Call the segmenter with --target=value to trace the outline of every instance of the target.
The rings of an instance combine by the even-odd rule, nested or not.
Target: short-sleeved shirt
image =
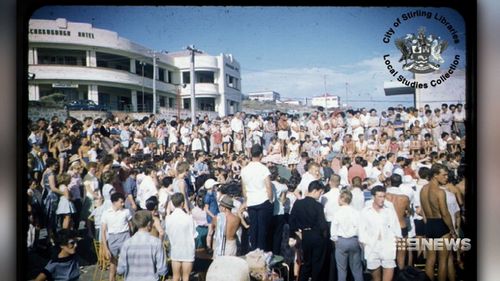
[[[209,211],[213,213],[212,214],[216,216],[219,212],[217,201],[215,194],[211,191],[212,192],[207,192],[207,193],[204,198],[204,203],[209,206],[208,207]],[[207,222],[210,223],[212,222],[212,217],[207,214],[206,216],[207,218]]]
[[[270,175],[270,171],[266,166],[259,162],[252,161],[246,166],[241,170],[241,175],[242,183],[246,186],[247,202],[247,206],[255,206],[263,203],[269,199],[268,196],[265,184],[265,179]]]
[[[107,232],[110,234],[122,233],[128,231],[129,231],[129,227],[128,222],[132,217],[129,209],[124,208],[116,211],[112,208],[104,211],[101,220],[101,224],[107,224]]]
[[[71,255],[63,258],[56,258],[49,261],[42,271],[47,277],[47,280],[62,281],[74,281],[79,280],[80,276],[79,262],[75,255]]]

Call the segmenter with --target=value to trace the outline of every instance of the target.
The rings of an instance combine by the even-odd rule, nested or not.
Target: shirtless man
[[[219,208],[220,212],[211,222],[215,225],[214,248],[214,258],[221,256],[236,256],[237,250],[236,233],[240,224],[240,218],[232,213],[231,211],[234,207],[233,203],[233,199],[228,195],[224,195],[221,200],[219,204]]]
[[[408,238],[408,229],[406,217],[410,215],[411,211],[409,197],[402,192],[399,188],[402,182],[402,177],[398,174],[395,173],[391,175],[391,187],[387,188],[386,196],[386,200],[392,202],[395,210],[400,224],[403,242]],[[399,269],[403,269],[405,265],[405,258],[406,250],[402,246],[403,250],[397,250],[396,259]]]
[[[420,195],[421,206],[423,211],[423,215],[425,224],[425,233],[427,238],[451,238],[455,239],[457,235],[454,229],[452,219],[448,210],[445,191],[439,187],[445,185],[448,180],[448,172],[446,166],[439,164],[434,164],[431,168],[431,179],[429,183],[422,188]],[[453,267],[453,263],[448,263],[450,253],[445,248],[437,254],[438,266],[438,281],[446,281],[448,276]],[[430,249],[427,254],[426,266],[425,270],[428,277],[434,281],[434,267],[436,260],[436,254],[435,250]]]
[[[289,125],[287,119],[287,115],[284,113],[282,113],[277,123],[278,131],[278,138],[280,142],[282,149],[282,156],[285,157],[286,155],[286,142],[288,139],[288,135]]]

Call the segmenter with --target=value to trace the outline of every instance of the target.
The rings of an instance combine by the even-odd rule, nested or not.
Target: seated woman
[[[265,156],[262,160],[263,163],[267,163],[282,164],[283,160],[282,155],[282,147],[280,143],[275,136],[271,139],[271,143],[268,150],[267,156]]]
[[[67,229],[61,229],[58,233],[57,238],[58,236],[57,243],[60,248],[58,255],[50,260],[39,275],[35,279],[36,281],[55,280],[66,280],[70,281],[79,280],[80,276],[80,271],[78,259],[76,255],[77,240],[77,234],[73,230]]]

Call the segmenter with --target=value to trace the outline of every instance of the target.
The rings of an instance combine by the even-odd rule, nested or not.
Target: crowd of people
[[[58,245],[62,249],[58,257],[47,265],[37,280],[61,275],[61,271],[77,280],[73,250],[77,243],[75,231],[84,223],[86,235],[101,242],[102,254],[111,261],[109,280],[115,280],[117,272],[127,280],[156,280],[167,273],[167,259],[171,260],[172,280],[189,280],[197,250],[204,250],[212,256],[241,256],[258,249],[282,256],[292,269],[290,273],[302,280],[345,280],[349,273],[355,281],[362,280],[366,268],[375,280],[392,280],[395,268],[401,269],[419,262],[426,264],[425,272],[433,281],[435,263],[438,262],[438,280],[456,280],[455,266],[463,267],[462,252],[432,251],[407,252],[396,248],[395,238],[402,242],[407,237],[448,238],[463,237],[465,183],[464,164],[466,143],[465,112],[462,104],[442,104],[441,108],[418,108],[390,107],[379,115],[376,109],[343,110],[329,112],[321,107],[308,113],[292,115],[277,111],[265,116],[241,112],[211,120],[206,116],[195,121],[173,117],[168,121],[151,114],[139,120],[128,117],[78,120],[73,117],[31,120],[28,127],[28,242],[28,249]],[[47,228],[47,239],[39,240],[40,228]]]

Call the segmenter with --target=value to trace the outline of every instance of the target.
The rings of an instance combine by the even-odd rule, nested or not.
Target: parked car
[[[66,104],[64,108],[67,110],[85,110],[102,111],[106,111],[107,109],[105,106],[96,104],[94,101],[90,100],[74,100]]]

